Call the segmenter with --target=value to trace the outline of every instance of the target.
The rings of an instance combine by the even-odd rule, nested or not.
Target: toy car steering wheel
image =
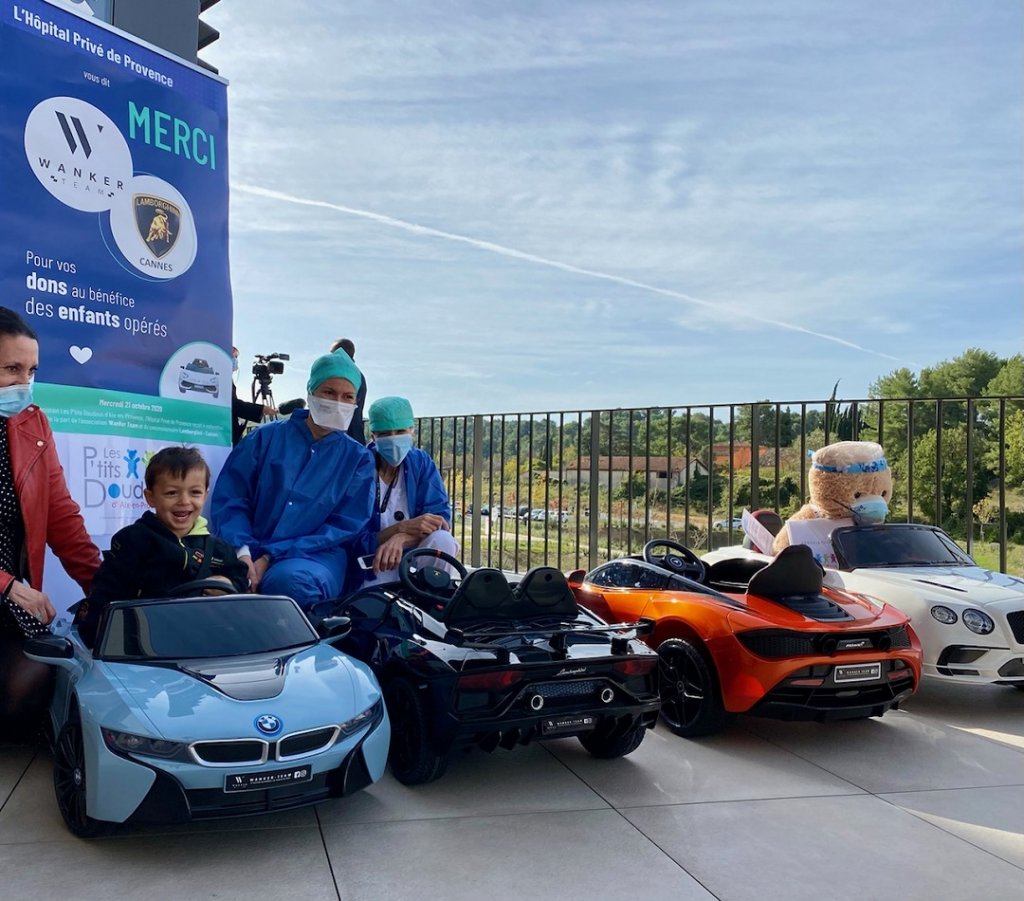
[[[643,558],[645,562],[662,567],[672,573],[699,582],[703,582],[706,576],[706,565],[693,551],[681,544],[667,539],[653,539],[645,544],[643,551]],[[660,556],[655,556],[653,550],[664,547],[666,552]],[[675,550],[676,554],[668,553]]]
[[[180,584],[168,592],[166,596],[170,598],[184,597],[201,594],[207,590],[216,590],[224,594],[239,594],[234,586],[221,580],[208,578],[195,580]]]
[[[411,563],[418,558],[428,557],[440,560],[454,568],[463,580],[467,575],[467,571],[460,561],[445,552],[432,548],[417,548],[406,553],[402,558],[399,568],[399,577],[402,585],[414,595],[428,600],[445,602],[449,601],[449,595],[442,593],[451,584],[451,578],[448,573],[437,569],[418,569],[414,576]]]

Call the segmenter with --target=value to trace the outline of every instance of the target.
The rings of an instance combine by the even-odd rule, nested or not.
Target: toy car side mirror
[[[583,583],[586,575],[586,571],[582,569],[576,569],[567,575],[567,580],[570,585],[579,585]]]
[[[26,640],[22,647],[25,654],[34,659],[43,662],[72,659],[74,655],[73,646],[70,640],[64,637],[51,636],[34,638]]]
[[[347,634],[351,629],[351,619],[347,616],[331,616],[323,618],[316,628],[323,638],[337,638],[342,637]]]

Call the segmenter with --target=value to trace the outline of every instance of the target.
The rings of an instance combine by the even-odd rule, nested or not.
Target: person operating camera
[[[242,400],[237,395],[236,384],[232,381],[232,444],[236,445],[241,439],[249,422],[258,423],[265,417],[273,417],[277,411],[272,405],[255,403]],[[232,346],[232,366],[233,374],[238,372],[239,366],[238,360],[239,354],[237,347]]]
[[[232,450],[215,484],[211,505],[212,530],[238,550],[238,557],[247,563],[253,590],[292,597],[306,610],[316,602],[341,596],[352,545],[371,519],[375,461],[370,452],[345,434],[355,409],[356,391],[362,377],[349,356],[341,352],[321,356],[314,361],[307,385],[307,410],[295,410],[288,419],[270,422],[250,434]]]

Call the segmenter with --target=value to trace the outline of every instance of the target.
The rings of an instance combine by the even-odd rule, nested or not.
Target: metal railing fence
[[[738,519],[743,509],[772,508],[786,517],[807,500],[807,456],[815,449],[838,440],[871,440],[882,444],[895,476],[889,519],[941,525],[970,552],[983,549],[992,567],[1007,572],[1008,555],[1024,544],[1024,396],[807,401],[566,411],[542,411],[427,417],[418,420],[418,443],[432,455],[444,478],[453,506],[453,527],[468,563],[520,570],[545,563],[562,569],[587,568],[618,554],[636,552],[652,537],[672,538],[698,550],[739,542]]]

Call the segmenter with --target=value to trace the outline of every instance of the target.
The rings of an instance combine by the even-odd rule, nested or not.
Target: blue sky
[[[903,365],[916,370],[978,346],[1008,357],[1024,345],[1022,95],[1024,5],[1003,0],[824,3],[814,0],[507,3],[467,0],[430,4],[381,0],[226,0],[203,15],[222,35],[203,55],[230,80],[232,216],[231,256],[237,343],[243,354],[289,351],[293,361],[274,384],[278,401],[302,394],[310,362],[337,336],[354,338],[371,397],[404,393],[421,415],[824,398],[838,378],[844,398],[864,396],[871,381]]]

